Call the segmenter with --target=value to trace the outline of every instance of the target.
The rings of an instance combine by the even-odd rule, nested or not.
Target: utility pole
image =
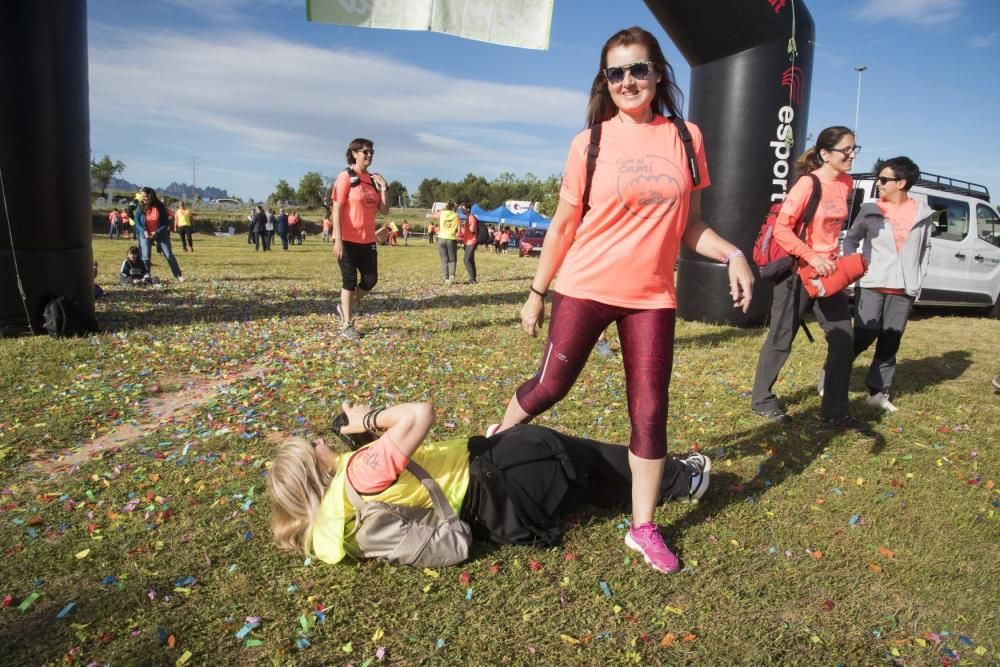
[[[195,191],[197,187],[196,172],[197,167],[196,164],[197,157],[192,155],[192,186],[191,199],[193,200],[195,196]]]
[[[863,66],[857,66],[853,69],[858,73],[856,103],[856,113],[854,127],[855,138],[857,141],[858,134],[860,106],[861,84],[861,73],[867,70],[867,66],[861,65]]]

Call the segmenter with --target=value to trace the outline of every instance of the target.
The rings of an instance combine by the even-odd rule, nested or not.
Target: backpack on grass
[[[43,327],[50,336],[54,338],[75,337],[98,332],[99,329],[95,318],[85,311],[71,296],[59,296],[50,300],[45,306],[43,312]]]
[[[780,282],[791,275],[795,260],[774,240],[774,230],[783,202],[775,202],[770,208],[761,227],[754,245],[752,256],[761,277],[776,283]],[[812,179],[812,191],[802,218],[797,222],[796,233],[804,240],[807,227],[812,221],[822,195],[822,188],[817,176],[808,173],[805,177]]]
[[[355,529],[345,542],[347,552],[359,559],[378,559],[400,564],[422,567],[437,567],[454,565],[467,560],[472,540],[471,528],[460,519],[448,502],[438,484],[424,469],[411,460],[405,468],[421,481],[431,497],[433,509],[420,508],[375,501],[365,502],[349,482],[345,480],[348,497],[357,510]]]

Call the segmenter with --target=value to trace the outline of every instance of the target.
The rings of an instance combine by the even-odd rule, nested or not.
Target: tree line
[[[542,181],[530,172],[521,177],[509,172],[504,172],[492,180],[469,173],[463,180],[456,182],[430,178],[422,181],[414,198],[414,206],[428,208],[435,202],[453,200],[457,202],[466,201],[477,204],[486,209],[493,209],[508,200],[518,200],[540,202],[540,213],[550,216],[554,213],[557,205],[561,181],[559,176],[552,175]]]

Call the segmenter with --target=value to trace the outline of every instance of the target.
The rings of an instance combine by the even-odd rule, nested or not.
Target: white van
[[[936,229],[932,234],[928,272],[916,305],[975,307],[994,317],[1000,316],[1000,215],[991,203],[988,189],[984,186],[933,174],[922,172],[921,177],[908,193],[911,198],[927,203],[935,212]],[[877,179],[870,173],[853,175],[854,189],[849,202],[851,212],[848,227],[853,223],[862,203],[878,200]]]

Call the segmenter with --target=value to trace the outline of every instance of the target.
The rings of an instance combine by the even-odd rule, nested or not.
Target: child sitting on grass
[[[119,279],[121,285],[145,285],[154,283],[152,277],[146,270],[145,266],[140,257],[140,249],[136,246],[132,246],[128,249],[126,258],[123,262],[120,269]]]

